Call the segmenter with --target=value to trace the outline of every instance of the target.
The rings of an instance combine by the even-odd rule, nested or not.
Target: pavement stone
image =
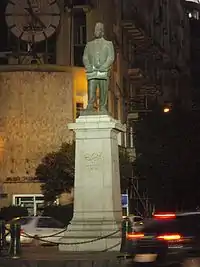
[[[122,254],[115,252],[107,252],[75,253],[77,252],[70,253],[62,252],[58,251],[58,248],[52,247],[29,247],[24,249],[23,247],[21,257],[17,259],[14,259],[6,257],[0,257],[0,267],[120,267],[125,265],[125,261]]]

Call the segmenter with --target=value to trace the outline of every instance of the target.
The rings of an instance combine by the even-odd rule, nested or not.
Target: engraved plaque
[[[93,153],[86,153],[84,154],[84,158],[86,163],[86,167],[90,170],[92,171],[97,170],[101,167],[101,165],[103,158],[102,152],[95,152]]]

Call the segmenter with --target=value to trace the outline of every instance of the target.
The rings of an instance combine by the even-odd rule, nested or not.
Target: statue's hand
[[[101,72],[108,72],[108,69],[103,67],[100,67],[99,70]]]
[[[89,72],[87,73],[93,72],[93,68],[91,66],[87,66],[89,67],[86,67],[86,72]]]

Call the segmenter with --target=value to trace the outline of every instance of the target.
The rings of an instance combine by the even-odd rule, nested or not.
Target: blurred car
[[[128,253],[133,256],[133,260],[138,267],[138,264],[143,265],[152,263],[158,266],[169,266],[173,264],[179,264],[179,266],[187,266],[191,267],[196,266],[200,267],[200,212],[191,212],[187,213],[159,213],[154,215],[153,219],[152,219],[145,223],[143,229],[139,232],[135,232],[127,234],[127,239],[129,243],[129,249]]]
[[[132,230],[133,232],[137,232],[141,230],[143,226],[143,221],[144,219],[140,216],[129,216],[129,218],[132,224]]]
[[[21,226],[21,231],[20,240],[22,244],[38,243],[41,244],[49,244],[58,243],[60,238],[64,236],[64,233],[66,229],[66,227],[60,222],[51,217],[42,216],[39,216],[35,217],[24,217],[16,218],[11,221],[7,224],[7,229],[11,228],[9,226],[13,223],[19,223]],[[8,243],[9,241],[10,243],[10,234],[8,234],[6,238]]]
[[[143,226],[143,223],[144,219],[140,216],[128,215],[130,216],[123,216],[123,220],[127,220],[125,221],[129,222],[127,221],[131,222],[132,227],[132,231],[135,232],[137,232],[141,230]]]

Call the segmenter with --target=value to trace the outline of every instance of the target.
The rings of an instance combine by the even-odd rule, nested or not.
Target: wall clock
[[[10,0],[7,5],[5,13],[6,19],[7,24],[10,31],[18,38],[24,41],[33,43],[34,42],[39,42],[45,40],[54,34],[59,25],[60,21],[60,10],[56,0]]]

